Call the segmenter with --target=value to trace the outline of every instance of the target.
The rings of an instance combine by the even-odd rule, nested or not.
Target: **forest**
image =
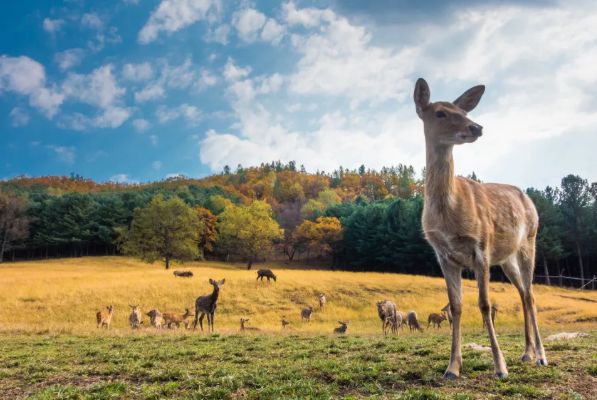
[[[240,165],[233,171],[227,165],[221,173],[200,179],[180,176],[157,182],[137,184],[101,183],[73,174],[68,177],[18,177],[0,182],[0,261],[100,255],[131,254],[149,262],[162,261],[169,268],[171,260],[207,259],[246,262],[247,266],[270,261],[316,265],[322,267],[362,271],[386,271],[430,275],[441,275],[433,251],[423,238],[420,218],[423,206],[424,171],[418,175],[412,166],[400,165],[375,171],[362,166],[356,170],[340,168],[330,173],[308,173],[294,162],[272,162],[245,169]],[[572,174],[564,177],[558,187],[525,189],[536,205],[540,218],[537,246],[537,280],[549,284],[581,286],[597,275],[597,184]],[[493,278],[504,279],[497,269]],[[561,276],[575,277],[575,280],[562,280]],[[474,173],[468,179],[480,180]]]

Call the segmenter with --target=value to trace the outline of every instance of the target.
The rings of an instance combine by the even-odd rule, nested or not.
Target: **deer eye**
[[[435,114],[437,118],[445,118],[447,116],[445,112],[443,111],[437,111]]]

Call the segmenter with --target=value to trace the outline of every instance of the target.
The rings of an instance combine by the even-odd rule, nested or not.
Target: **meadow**
[[[494,381],[491,355],[486,352],[464,348],[463,379],[446,383],[441,377],[448,361],[450,337],[447,323],[440,329],[414,333],[403,330],[396,336],[383,337],[374,302],[387,298],[395,301],[401,311],[416,310],[425,327],[428,313],[439,311],[447,302],[443,279],[409,275],[290,269],[269,265],[278,275],[277,282],[256,282],[256,273],[240,265],[206,262],[173,267],[194,271],[193,279],[176,278],[159,264],[149,265],[130,258],[100,257],[2,264],[0,274],[0,398],[70,399],[249,398],[393,398],[416,399],[532,398],[597,399],[597,294],[537,285],[535,290],[543,336],[564,331],[588,332],[589,337],[545,343],[550,365],[544,369],[518,361],[523,349],[522,318],[517,291],[507,283],[491,282],[491,300],[498,303],[497,329],[510,371],[508,380]],[[128,325],[129,304],[140,304],[144,313],[152,308],[181,312],[199,295],[211,292],[208,278],[226,279],[218,304],[214,336],[190,331],[143,328],[132,332]],[[488,344],[477,306],[475,281],[464,280],[464,343]],[[317,304],[317,293],[326,293],[329,303],[323,312],[316,311],[310,323],[300,322],[300,307]],[[95,312],[109,304],[114,305],[115,312],[110,331],[96,329]],[[250,325],[261,330],[255,334],[239,333],[239,318],[250,318]],[[340,337],[331,334],[338,320],[349,320],[348,334]],[[286,330],[280,329],[282,315],[292,322]]]

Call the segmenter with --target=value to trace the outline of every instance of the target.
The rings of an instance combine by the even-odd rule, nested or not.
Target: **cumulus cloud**
[[[52,145],[46,145],[46,148],[52,152],[59,161],[69,164],[73,164],[75,160],[75,148],[71,147]]]
[[[123,66],[122,73],[124,79],[126,80],[135,82],[146,81],[153,77],[153,67],[147,62],[136,64],[127,63]]]
[[[55,54],[54,59],[57,64],[62,71],[64,71],[74,67],[80,64],[85,55],[86,51],[80,48],[72,48]]]
[[[285,33],[285,28],[275,20],[267,17],[264,14],[253,8],[245,8],[236,12],[233,17],[233,24],[237,32],[240,39],[249,43],[261,40],[275,44],[279,44]]]
[[[184,103],[176,107],[168,107],[164,105],[159,106],[156,111],[156,117],[160,123],[165,123],[181,118],[185,119],[191,126],[196,125],[200,121],[202,117],[202,113],[197,107]]]
[[[22,108],[16,107],[11,110],[10,115],[11,119],[11,123],[13,127],[19,127],[26,126],[29,122],[30,118],[28,113],[24,110]]]
[[[56,33],[61,30],[65,22],[65,21],[61,19],[57,19],[45,18],[42,25],[44,30],[48,33],[52,35]]]
[[[81,25],[87,28],[98,30],[99,30],[103,29],[104,25],[104,23],[102,19],[95,13],[85,13],[81,18]]]
[[[252,165],[272,159],[300,160],[311,170],[320,169],[331,170],[340,165],[353,168],[363,163],[372,167],[402,163],[424,167],[424,141],[421,122],[414,113],[411,99],[414,81],[424,75],[431,85],[432,100],[452,100],[469,87],[479,83],[487,83],[487,92],[479,107],[471,113],[471,118],[485,126],[485,135],[473,145],[460,146],[455,150],[457,173],[467,174],[474,170],[483,178],[499,180],[503,173],[502,165],[512,165],[522,149],[549,138],[561,137],[582,140],[585,148],[595,148],[597,141],[588,134],[597,126],[597,112],[587,105],[594,102],[595,96],[591,89],[597,80],[593,72],[596,59],[592,46],[597,20],[596,5],[583,1],[532,8],[533,19],[529,19],[529,9],[518,5],[484,5],[461,10],[437,25],[426,23],[394,27],[391,42],[375,36],[368,27],[349,20],[329,9],[299,8],[291,2],[283,6],[282,13],[292,48],[300,58],[294,69],[278,78],[270,77],[249,78],[250,66],[240,68],[230,58],[223,72],[236,121],[228,130],[210,129],[200,144],[200,160],[215,171],[226,165]],[[559,162],[543,168],[542,182],[554,184],[564,173]],[[513,183],[529,185],[537,174],[528,169],[512,178]],[[247,38],[255,39],[257,30],[246,28]],[[596,180],[596,170],[581,172]]]
[[[224,45],[228,44],[228,36],[230,32],[230,28],[227,24],[223,24],[215,28],[210,28],[205,36],[205,40],[208,42],[213,42],[218,43]]]
[[[172,65],[166,60],[159,60],[159,76],[147,83],[145,87],[135,93],[135,100],[138,102],[143,102],[160,98],[165,97],[168,89],[186,89],[195,86],[200,88],[202,84],[210,82],[202,82],[202,77],[203,70],[198,70],[193,64],[189,57],[181,65]]]
[[[133,126],[137,132],[144,132],[150,128],[151,124],[147,120],[143,119],[136,119],[132,121]]]
[[[10,92],[29,97],[29,104],[45,114],[48,118],[52,118],[57,112],[64,99],[64,95],[60,93],[52,86],[47,86],[46,81],[45,68],[39,63],[26,56],[14,57],[3,56],[0,56],[0,95],[4,92]]]
[[[158,6],[151,14],[147,22],[138,34],[138,41],[142,44],[147,44],[155,40],[161,32],[172,33],[191,25],[201,20],[207,19],[212,14],[219,12],[220,4],[218,0],[162,0]]]

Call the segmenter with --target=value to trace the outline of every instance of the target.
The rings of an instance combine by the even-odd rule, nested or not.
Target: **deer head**
[[[428,142],[446,145],[452,145],[475,142],[482,134],[482,126],[476,123],[467,117],[467,113],[474,109],[479,102],[485,90],[485,86],[481,85],[475,86],[464,92],[462,95],[452,102],[446,102],[442,101],[434,102],[430,102],[430,89],[425,79],[419,78],[416,83],[414,94],[414,100],[418,116],[423,120],[426,139]]]
[[[225,284],[225,279],[221,279],[220,281],[216,281],[216,280],[210,278],[209,281],[209,283],[213,285],[215,289],[216,288],[218,289]]]

